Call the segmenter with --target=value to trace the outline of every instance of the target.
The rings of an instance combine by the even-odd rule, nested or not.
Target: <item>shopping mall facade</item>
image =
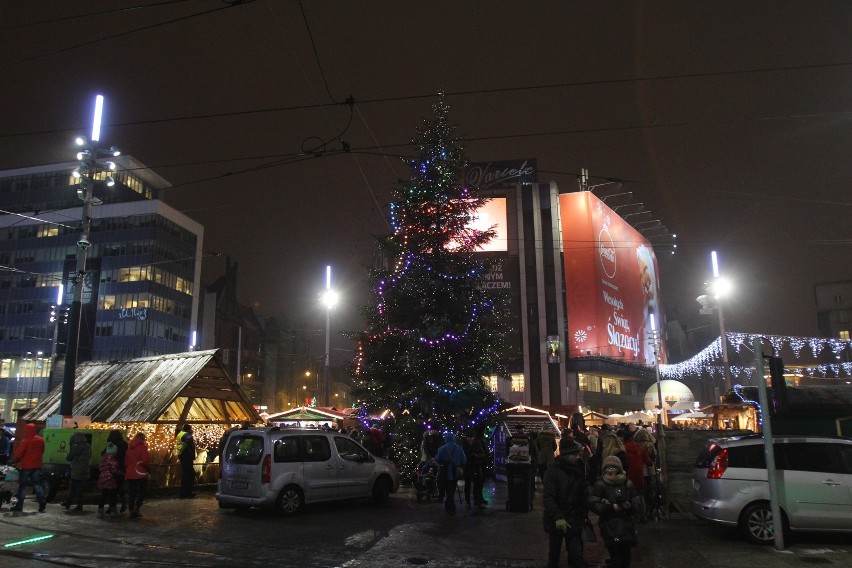
[[[617,207],[582,187],[560,187],[554,182],[539,182],[534,159],[471,165],[465,181],[493,199],[480,211],[479,228],[496,226],[497,236],[480,255],[491,267],[484,285],[505,298],[510,313],[508,347],[503,359],[510,376],[489,378],[492,386],[505,400],[565,414],[579,407],[609,414],[643,408],[645,393],[656,383],[656,344],[660,345],[660,361],[665,362],[664,334],[654,333],[666,327],[660,292],[659,270],[652,239],[616,212]]]

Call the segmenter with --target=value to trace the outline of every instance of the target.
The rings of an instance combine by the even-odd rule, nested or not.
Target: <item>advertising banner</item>
[[[568,328],[567,338],[570,357],[593,356],[609,357],[640,364],[654,365],[656,361],[650,315],[654,314],[658,331],[664,329],[664,319],[660,296],[659,269],[651,244],[637,231],[591,192],[576,192],[559,196],[565,275]],[[665,363],[665,349],[660,348],[661,363]]]

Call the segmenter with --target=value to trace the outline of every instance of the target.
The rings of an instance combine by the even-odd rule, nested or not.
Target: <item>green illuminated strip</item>
[[[4,545],[4,548],[7,548],[21,545],[40,541],[48,539],[54,537],[53,533],[48,535],[40,536],[18,541],[8,543]]]

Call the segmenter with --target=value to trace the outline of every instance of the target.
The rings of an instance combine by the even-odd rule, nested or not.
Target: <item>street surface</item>
[[[501,481],[485,483],[489,508],[484,511],[468,511],[460,504],[456,516],[446,516],[440,503],[416,503],[414,489],[404,488],[383,507],[366,501],[316,505],[294,518],[281,518],[270,512],[220,510],[210,490],[189,501],[160,496],[143,505],[143,518],[98,519],[94,504],[79,513],[65,511],[58,503],[50,503],[45,514],[36,513],[37,504],[28,498],[23,513],[10,513],[6,504],[0,512],[0,566],[7,568],[49,566],[86,567],[177,566],[181,567],[380,568],[421,566],[456,568],[540,568],[545,566],[547,541],[541,525],[541,490],[536,491],[533,511],[526,513],[506,512],[507,485]],[[810,535],[796,538],[785,551],[749,545],[727,529],[708,525],[687,515],[674,514],[666,522],[642,524],[639,528],[640,545],[634,549],[634,568],[779,567],[815,565],[852,567],[852,547],[847,536]],[[591,566],[603,566],[606,555],[603,545],[587,543],[585,555]],[[52,534],[48,539],[9,547],[9,543]]]

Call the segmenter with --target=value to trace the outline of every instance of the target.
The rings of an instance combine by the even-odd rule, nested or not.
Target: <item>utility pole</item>
[[[59,415],[68,416],[73,415],[73,400],[81,320],[83,289],[85,281],[87,252],[91,245],[90,238],[92,206],[103,203],[92,195],[96,179],[100,182],[101,173],[114,170],[116,166],[112,161],[98,161],[108,156],[117,156],[121,153],[114,147],[105,150],[94,146],[100,140],[100,130],[103,107],[103,95],[97,95],[96,99],[91,141],[81,136],[76,139],[77,144],[83,148],[77,155],[80,164],[73,174],[79,181],[77,188],[77,196],[83,203],[82,214],[81,237],[77,242],[76,265],[74,274],[70,278],[73,287],[71,304],[69,310],[68,338],[66,346],[65,363],[60,402]],[[109,188],[114,185],[114,181],[108,174],[103,180]]]

